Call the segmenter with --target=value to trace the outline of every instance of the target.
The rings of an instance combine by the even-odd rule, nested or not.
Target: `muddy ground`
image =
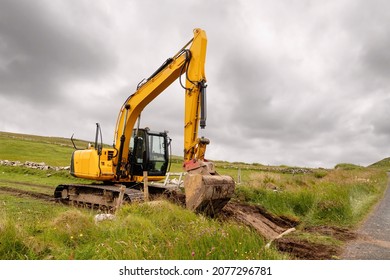
[[[357,238],[357,234],[346,229],[322,226],[321,227],[299,228],[299,222],[286,217],[272,215],[267,210],[260,206],[250,205],[238,202],[229,202],[224,208],[217,218],[223,221],[229,220],[243,224],[252,228],[267,240],[267,246],[275,246],[280,251],[288,254],[292,259],[315,260],[323,260],[338,259],[342,252],[342,247],[338,245],[326,245],[310,241],[301,237],[301,234],[306,232],[315,235],[332,237],[337,240],[344,241],[349,241]],[[22,190],[17,188],[1,186],[0,191],[1,192],[17,196],[23,196],[55,203],[53,196],[37,192]],[[180,204],[183,202],[182,198],[175,197],[170,199]],[[46,189],[47,186],[40,186]]]
[[[275,241],[275,244],[279,251],[285,252],[291,255],[294,259],[313,260],[325,260],[340,259],[340,256],[343,250],[343,247],[339,245],[328,245],[317,243],[312,242],[304,239],[291,236],[287,236]],[[324,227],[319,227],[307,228],[300,231],[303,232],[310,232],[320,236],[327,236],[335,238],[337,240],[345,242],[351,240],[358,238],[356,234],[350,230],[333,227]]]
[[[341,228],[324,226],[296,229],[299,225],[299,222],[288,218],[272,215],[263,208],[259,206],[251,205],[247,205],[242,203],[230,202],[223,210],[224,218],[231,219],[244,224],[252,228],[268,240],[269,244],[273,243],[279,251],[289,254],[293,259],[316,260],[325,260],[338,259],[342,252],[342,247],[339,245],[327,245],[320,243],[316,243],[307,239],[302,238],[302,233],[309,233],[315,236],[323,236],[330,237],[343,242],[355,239],[357,235],[349,230]]]
[[[54,202],[55,200],[53,196],[41,193],[30,191],[22,190],[17,188],[1,186],[0,189],[0,194],[1,192],[17,196],[22,196],[34,198],[46,201],[50,201]]]

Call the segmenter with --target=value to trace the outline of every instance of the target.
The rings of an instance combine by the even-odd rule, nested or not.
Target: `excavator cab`
[[[129,150],[130,172],[130,176],[142,176],[144,171],[148,171],[148,176],[165,176],[166,174],[169,162],[169,157],[168,148],[170,144],[170,139],[166,132],[152,132],[147,128],[143,129],[134,129],[132,138],[131,138]]]

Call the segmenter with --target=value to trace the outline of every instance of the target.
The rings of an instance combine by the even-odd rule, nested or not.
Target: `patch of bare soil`
[[[173,203],[180,205],[184,207],[185,207],[185,194],[180,192],[178,192],[174,190],[169,190],[171,191],[165,191],[163,194],[165,198],[166,198]]]
[[[338,240],[343,241],[348,241],[356,239],[358,236],[356,233],[351,231],[351,230],[344,228],[335,227],[331,226],[318,226],[316,227],[309,227],[304,229],[305,232],[319,233],[318,234],[330,236]]]
[[[338,259],[342,252],[342,247],[335,245],[323,244],[312,242],[308,240],[303,239],[292,236],[288,236],[275,241],[275,244],[279,251],[285,252],[289,254],[296,259],[313,260],[325,260]],[[329,226],[320,226],[314,227],[306,228],[301,231],[316,234],[322,236],[328,236],[341,241],[347,241],[352,240],[357,238],[357,234],[347,229]]]
[[[327,245],[314,243],[309,241],[295,238],[286,237],[275,241],[275,244],[279,251],[287,253],[296,259],[309,260],[329,260],[337,258],[341,250],[336,246]]]
[[[315,260],[328,260],[337,258],[341,253],[341,246],[316,243],[300,238],[293,234],[287,234],[294,231],[299,222],[286,217],[273,215],[261,206],[251,205],[235,202],[230,202],[223,209],[221,215],[224,219],[230,219],[246,225],[252,228],[270,242],[274,242],[277,249],[282,252],[287,253],[294,259]],[[347,229],[328,226],[317,226],[308,228],[300,229],[300,232],[307,232],[324,236],[329,236],[341,241],[347,241],[357,238],[357,234]]]
[[[54,201],[54,197],[50,195],[45,194],[36,192],[23,190],[15,188],[9,187],[0,187],[0,192],[2,192],[16,196],[26,196],[46,201]]]
[[[10,180],[0,179],[0,183],[8,183],[24,186],[29,186],[38,187],[44,189],[52,189],[52,186],[50,186],[39,184],[27,182],[16,181]]]

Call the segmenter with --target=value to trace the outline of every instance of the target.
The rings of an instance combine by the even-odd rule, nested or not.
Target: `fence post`
[[[149,201],[149,196],[148,181],[148,172],[146,171],[143,172],[144,186],[144,199],[145,201]]]
[[[115,211],[118,211],[121,206],[123,201],[124,195],[126,189],[127,188],[123,185],[120,186],[120,191],[118,199],[117,204]]]

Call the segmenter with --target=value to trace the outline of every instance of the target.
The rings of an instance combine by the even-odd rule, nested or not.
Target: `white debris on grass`
[[[106,220],[113,220],[115,219],[115,215],[111,214],[98,214],[94,216],[95,223],[96,223]]]

